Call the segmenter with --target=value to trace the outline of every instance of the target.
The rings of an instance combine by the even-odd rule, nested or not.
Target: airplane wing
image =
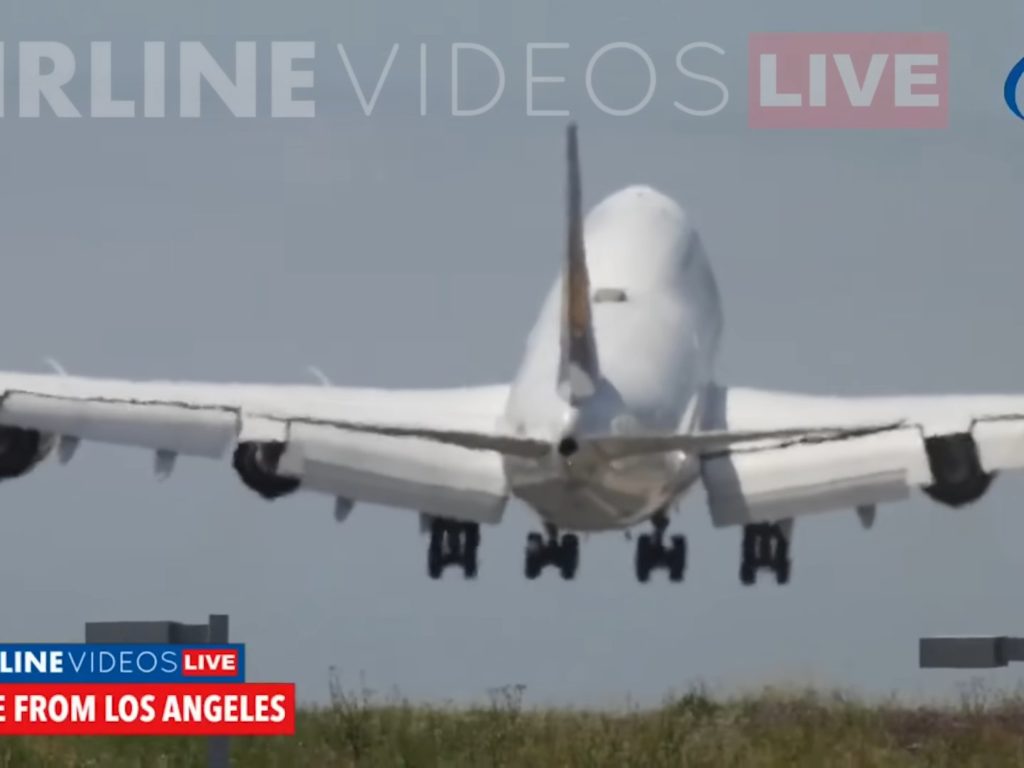
[[[249,486],[268,499],[303,487],[334,495],[344,500],[377,503],[478,522],[498,522],[508,494],[500,455],[450,444],[344,429],[345,423],[366,423],[380,429],[464,430],[480,434],[495,434],[507,400],[508,385],[438,390],[386,390],[316,386],[143,382],[58,375],[0,374],[0,478],[25,474],[55,446],[62,461],[69,460],[82,440],[145,448],[155,452],[157,474],[169,474],[177,455],[220,458],[233,451],[234,467]]]
[[[818,512],[852,508],[871,516],[874,505],[905,499],[918,487],[934,500],[958,508],[983,496],[997,471],[1024,468],[1024,395],[984,396],[823,397],[740,388],[716,388],[702,428],[709,431],[767,433],[796,423],[812,429],[819,424],[838,431],[808,439],[797,436],[739,443],[702,455],[702,476],[715,526],[779,521]]]

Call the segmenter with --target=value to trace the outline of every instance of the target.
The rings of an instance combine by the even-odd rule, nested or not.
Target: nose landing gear
[[[575,534],[566,534],[559,537],[557,527],[546,524],[546,537],[536,532],[528,534],[525,554],[524,571],[526,578],[532,580],[537,578],[547,565],[556,565],[564,581],[574,579],[579,563],[579,540]]]

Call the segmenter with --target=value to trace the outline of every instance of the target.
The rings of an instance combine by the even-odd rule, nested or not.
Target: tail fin
[[[561,357],[559,369],[559,391],[573,405],[594,394],[600,376],[592,323],[591,298],[584,242],[581,179],[576,124],[571,122],[567,130],[567,200],[568,236],[563,284],[563,303],[561,321]]]

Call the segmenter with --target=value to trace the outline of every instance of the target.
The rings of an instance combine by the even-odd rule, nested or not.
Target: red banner
[[[295,731],[295,687],[293,683],[157,684],[25,684],[0,685],[0,735],[293,735]]]

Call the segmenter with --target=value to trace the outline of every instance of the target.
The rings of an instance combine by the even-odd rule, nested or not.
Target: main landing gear
[[[781,524],[755,524],[744,526],[740,579],[743,585],[751,585],[756,582],[758,571],[763,569],[773,572],[778,584],[785,585],[790,581],[791,560],[789,556],[789,539]]]
[[[545,525],[546,537],[539,533],[530,533],[527,538],[524,569],[526,578],[532,580],[537,578],[545,567],[549,565],[556,566],[564,580],[572,580],[575,576],[579,561],[579,540],[575,534],[566,534],[559,537],[557,528],[552,525]]]
[[[465,523],[435,518],[430,521],[430,541],[428,551],[428,573],[431,579],[439,579],[449,565],[461,566],[466,579],[476,578],[478,564],[477,553],[480,541],[479,525],[475,523]]]
[[[643,534],[637,539],[635,562],[636,577],[641,584],[648,582],[652,571],[663,567],[669,571],[669,579],[673,582],[682,582],[685,573],[687,558],[687,544],[686,537],[681,535],[673,535],[667,547],[664,541],[664,534],[668,524],[667,516],[663,513],[652,518],[655,529],[654,534]]]

